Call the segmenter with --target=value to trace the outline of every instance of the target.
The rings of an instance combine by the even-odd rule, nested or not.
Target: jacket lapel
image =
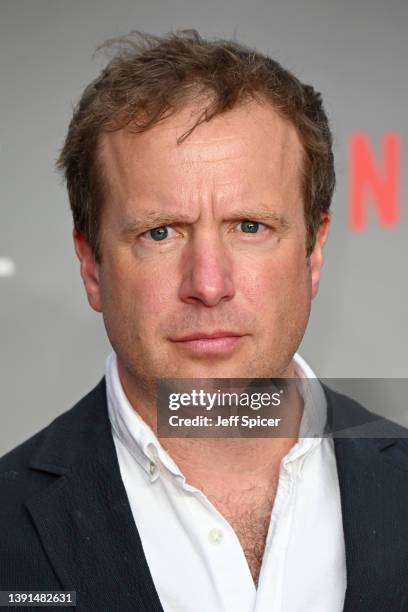
[[[105,383],[103,378],[98,386],[76,406],[49,426],[42,443],[31,462],[31,468],[53,474],[56,481],[26,503],[45,550],[64,590],[76,590],[78,611],[107,610],[163,612],[146,560],[121,478],[107,413]],[[408,599],[406,591],[408,524],[408,457],[406,440],[389,438],[379,434],[377,439],[335,437],[334,441],[340,489],[346,554],[347,584],[344,612],[381,612],[391,609],[395,612],[408,610]],[[343,423],[345,415],[349,418],[352,411],[359,423],[372,416],[352,402],[325,387],[328,404],[329,419],[333,419],[335,431],[344,429],[349,423]],[[407,431],[397,427],[397,437],[406,438]]]
[[[77,610],[145,610],[162,612],[162,608],[150,573],[121,478],[107,413],[104,379],[98,386],[73,409],[52,423],[45,441],[31,462],[31,468],[54,473],[58,478],[45,491],[28,501],[26,505],[36,526],[46,552],[65,590],[77,590]]]
[[[346,557],[347,577],[347,587],[343,612],[381,612],[385,610],[404,611],[408,609],[407,582],[408,562],[408,494],[408,456],[405,439],[407,431],[384,420],[373,419],[373,415],[350,400],[325,388],[328,398],[329,418],[333,418],[335,435],[334,443],[340,489]],[[353,430],[345,429],[351,425],[369,423],[367,429],[374,435],[378,430],[378,437],[366,438],[353,437]],[[392,434],[397,434],[400,438],[390,438]]]

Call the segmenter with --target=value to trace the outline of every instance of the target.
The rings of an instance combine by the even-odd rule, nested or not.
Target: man
[[[317,294],[330,222],[329,210],[334,184],[331,135],[319,95],[269,58],[232,42],[204,40],[190,30],[162,38],[143,36],[126,39],[101,75],[85,91],[73,117],[58,166],[65,172],[74,221],[74,242],[89,303],[102,316],[114,351],[107,361],[106,375],[93,391],[51,425],[2,459],[2,563],[0,585],[2,590],[76,591],[78,610],[255,611],[314,612],[408,610],[407,515],[408,455],[403,430],[388,423],[377,428],[372,415],[349,399],[317,384],[313,403],[299,388],[292,406],[299,436],[259,438],[160,438],[157,431],[156,384],[159,379],[313,378],[314,374],[296,352],[308,323],[311,301]],[[352,439],[323,435],[329,423],[335,431],[372,421],[381,438]],[[319,436],[302,435],[306,421],[312,421]]]

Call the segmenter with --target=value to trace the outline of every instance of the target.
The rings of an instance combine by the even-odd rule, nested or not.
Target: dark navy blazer
[[[107,411],[105,380],[103,380],[74,407],[0,460],[0,590],[59,590],[76,591],[78,612],[158,612],[163,610],[153,582],[121,478]],[[407,431],[387,421],[380,421],[354,401],[325,387],[329,419],[335,430],[342,430],[345,416],[357,425],[371,421],[375,438],[334,437],[335,450],[340,487],[347,567],[347,587],[344,612],[408,612],[408,454]],[[169,563],[177,564],[177,549]],[[68,610],[62,606],[52,610]]]

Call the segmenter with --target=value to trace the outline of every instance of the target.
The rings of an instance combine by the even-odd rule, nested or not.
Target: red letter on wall
[[[384,227],[392,227],[399,221],[400,213],[400,199],[399,188],[400,184],[401,148],[399,134],[389,133],[384,135],[382,145],[382,169],[377,169],[371,146],[367,135],[363,133],[356,133],[351,137],[350,153],[349,225],[352,230],[360,231],[365,228],[367,220],[367,205],[371,194],[376,205],[379,221]]]

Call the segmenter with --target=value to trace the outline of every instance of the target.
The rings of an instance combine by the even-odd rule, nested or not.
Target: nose
[[[213,307],[223,301],[230,300],[236,294],[232,277],[232,269],[230,258],[222,241],[215,231],[208,231],[194,236],[184,252],[182,276],[182,282],[180,288],[180,298],[187,303],[200,303],[208,307]]]

